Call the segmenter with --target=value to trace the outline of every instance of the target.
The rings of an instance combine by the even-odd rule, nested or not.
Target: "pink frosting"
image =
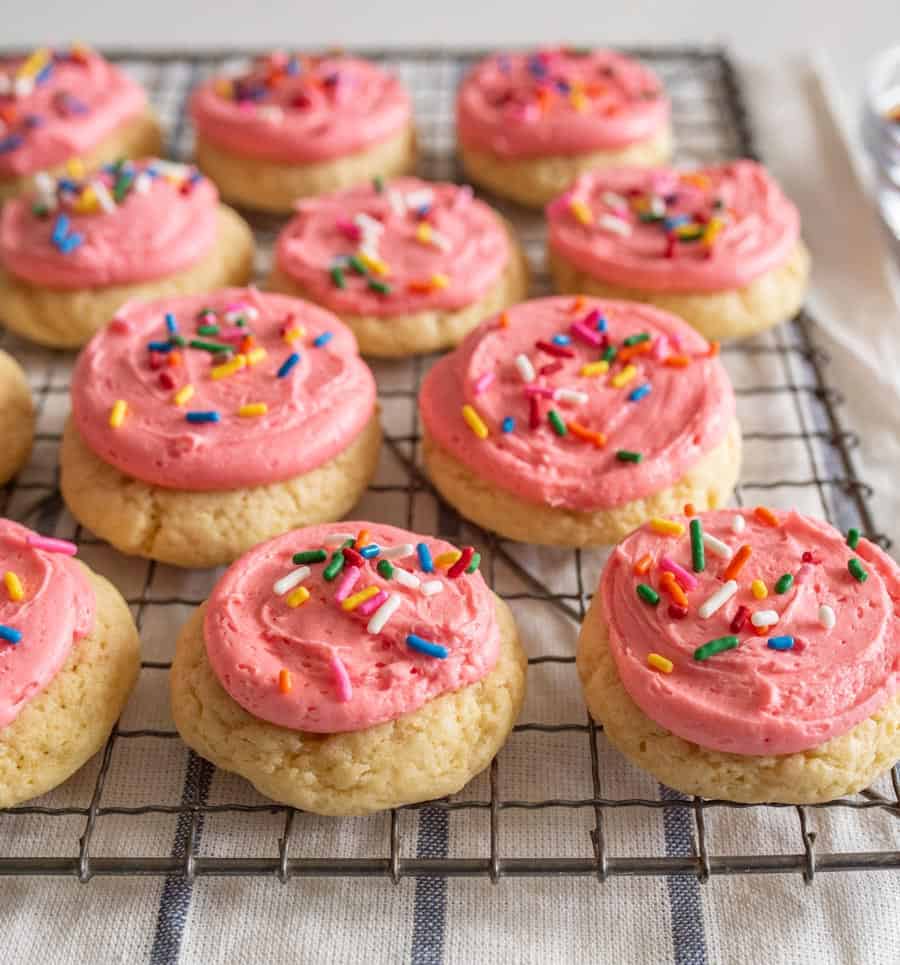
[[[84,181],[64,180],[74,191],[48,188],[45,193],[9,201],[0,212],[0,263],[10,273],[45,288],[75,290],[140,282],[164,277],[185,269],[199,261],[216,244],[218,192],[210,180],[198,176],[194,169],[162,161],[127,162],[119,170],[111,165]],[[76,199],[97,184],[109,195],[117,179],[116,169],[132,176],[141,189],[133,189],[108,212],[98,207],[88,213],[78,213]],[[83,239],[73,250],[64,251],[52,241],[60,213],[69,221],[69,231]],[[54,209],[37,215],[34,206],[49,197]]]
[[[739,591],[707,620],[699,617],[698,606],[722,585],[727,560],[706,551],[706,570],[693,573],[689,532],[677,538],[660,535],[647,524],[626,539],[609,558],[600,586],[605,617],[609,624],[610,647],[626,690],[646,715],[678,736],[710,749],[748,755],[784,754],[808,750],[844,733],[879,710],[897,691],[900,680],[900,571],[884,552],[863,539],[854,551],[829,524],[792,512],[777,512],[776,528],[758,520],[752,510],[722,510],[701,514],[703,531],[723,541],[733,552],[746,543],[753,553],[736,578]],[[734,634],[730,624],[741,606],[753,613],[770,609],[778,614],[778,622],[759,637],[749,619],[738,632],[739,647],[698,662],[692,654],[708,640]],[[689,612],[683,619],[673,619],[668,612],[670,598],[660,583],[660,560],[665,556],[692,573],[700,585],[688,592]],[[659,589],[662,600],[656,607],[645,603],[635,593],[639,581]],[[651,651],[673,662],[672,674],[662,674],[646,664]],[[768,637],[793,636],[794,649],[779,651],[768,648]],[[861,561],[869,577],[860,584],[847,568],[853,556]],[[655,562],[646,576],[636,576],[632,566],[647,553]],[[789,591],[778,594],[774,585],[785,572],[795,576]],[[819,619],[820,606],[833,609],[835,626],[828,630]],[[769,596],[758,600],[751,591],[752,579],[765,582]],[[732,524],[737,515],[745,521],[745,530],[735,533]],[[812,553],[813,562],[803,563],[803,553]]]
[[[79,434],[100,458],[129,475],[158,486],[189,490],[227,490],[281,481],[312,470],[343,451],[371,419],[375,404],[375,380],[359,356],[353,334],[333,315],[309,303],[281,295],[261,294],[253,289],[226,289],[213,294],[187,296],[151,302],[132,302],[120,309],[114,322],[96,334],[80,354],[72,379],[72,410]],[[148,350],[148,344],[167,342],[166,314],[173,315],[182,338],[221,342],[230,339],[246,365],[235,373],[215,380],[211,371],[223,363],[222,358],[193,347],[176,348],[178,365],[168,365],[168,355]],[[226,311],[244,317],[254,345],[242,347],[242,329],[225,317]],[[220,422],[195,424],[186,421],[188,412],[217,412]],[[119,428],[110,426],[111,409],[121,399],[128,407]],[[263,402],[269,411],[258,417],[239,416],[241,406]],[[220,325],[221,335],[197,335],[196,328],[210,322]],[[174,400],[177,393],[190,384],[195,394],[181,405]],[[294,352],[300,359],[283,378],[277,373]],[[206,306],[217,310],[209,319],[197,315]],[[289,343],[290,331],[299,329],[306,333]],[[254,361],[253,352],[261,348],[266,356]]]
[[[47,78],[35,84],[32,91],[22,96],[12,96],[18,72],[24,61],[21,57],[3,60],[0,64],[0,88],[11,92],[0,96],[0,177],[12,177],[30,174],[89,152],[124,123],[146,109],[146,97],[142,89],[123,72],[96,53],[82,48],[73,48],[72,52],[56,51]]]
[[[458,349],[441,359],[426,375],[420,397],[420,414],[429,433],[441,447],[481,477],[529,502],[585,511],[621,505],[673,485],[700,457],[723,441],[736,408],[730,381],[718,358],[709,357],[709,344],[677,317],[639,303],[553,297],[524,302],[505,313],[506,327],[491,318],[470,334]],[[572,324],[599,343],[608,334],[610,345],[622,350],[624,338],[643,333],[649,334],[651,351],[630,358],[636,375],[621,388],[611,382],[626,366],[615,361],[608,374],[581,375],[582,367],[599,359],[603,349],[572,333]],[[560,437],[549,422],[550,409],[566,421],[606,437],[606,445],[598,446],[570,431]],[[488,429],[488,438],[480,439],[463,420],[462,405],[471,404]],[[554,336],[572,339],[560,348],[574,357],[557,358],[536,346],[539,341],[552,344]],[[526,384],[515,363],[520,354],[528,357],[537,377]],[[551,399],[558,388],[586,394],[586,399]],[[640,463],[619,461],[616,452],[622,450],[641,452]],[[688,368],[672,368],[664,360],[674,353],[690,361]],[[536,393],[539,427],[530,428],[531,395]],[[631,392],[648,384],[651,390],[637,401],[629,400]],[[607,322],[607,333],[597,332],[595,311]],[[541,375],[541,368],[561,363],[556,371]],[[515,420],[512,432],[502,429],[505,419]]]
[[[498,280],[510,257],[508,232],[491,208],[472,197],[470,189],[446,183],[431,183],[412,178],[400,178],[380,191],[371,184],[298,202],[296,215],[279,236],[276,255],[279,268],[301,285],[318,302],[335,311],[349,314],[388,317],[426,310],[455,310],[468,306],[486,293]],[[346,257],[358,254],[361,248],[374,251],[389,273],[382,275],[370,271],[364,276],[346,265]],[[358,217],[374,219],[382,227],[373,229],[363,220],[364,231],[355,223]],[[331,271],[335,265],[341,266],[342,288],[337,284]],[[388,286],[388,293],[372,290],[371,279]]]
[[[398,79],[367,60],[345,56],[302,58],[274,54],[255,63],[249,72],[235,78],[217,77],[205,83],[191,97],[191,113],[198,131],[205,139],[235,154],[281,162],[307,163],[325,161],[363,150],[395,135],[411,122],[410,98]]]
[[[668,121],[670,105],[655,74],[637,61],[611,51],[602,50],[580,53],[564,50],[550,50],[533,53],[506,53],[494,55],[477,64],[464,81],[457,99],[458,136],[465,146],[509,159],[579,154],[620,148],[654,137]]]
[[[24,599],[14,602],[6,587],[0,584],[0,624],[22,633],[19,643],[0,642],[0,728],[13,722],[30,699],[44,690],[64,665],[74,642],[90,633],[94,628],[95,600],[93,590],[78,564],[67,556],[30,547],[26,541],[32,531],[12,521],[0,518],[0,576],[13,572],[24,590]]]
[[[601,169],[580,177],[571,190],[547,207],[550,249],[590,276],[614,284],[668,292],[714,292],[742,287],[785,262],[800,238],[800,221],[797,209],[762,166],[748,159],[683,173],[669,168],[645,169]],[[713,238],[680,240],[676,231],[679,221],[687,232],[703,233],[714,218],[722,225]],[[641,222],[639,214],[653,200],[669,221]],[[580,205],[591,211],[592,223],[586,224],[575,214]]]
[[[481,680],[497,663],[500,641],[493,596],[479,572],[450,578],[447,568],[424,573],[415,554],[391,561],[423,581],[437,581],[442,589],[432,596],[382,576],[376,569],[377,559],[365,563],[351,592],[374,586],[401,599],[400,606],[381,631],[373,634],[367,629],[372,616],[364,606],[347,613],[335,598],[342,576],[329,583],[322,577],[326,564],[314,563],[303,583],[311,597],[295,609],[288,604],[289,593],[278,596],[273,588],[277,581],[296,568],[292,554],[325,546],[331,534],[369,532],[369,541],[384,548],[425,542],[433,559],[455,548],[448,543],[385,525],[345,521],[290,532],[254,548],[231,566],[214,589],[206,612],[204,633],[209,661],[226,691],[252,715],[293,730],[329,733],[364,729],[415,711],[431,699]],[[447,649],[445,660],[412,650],[405,641],[411,633]],[[292,686],[286,693],[278,686],[282,669],[289,672]]]

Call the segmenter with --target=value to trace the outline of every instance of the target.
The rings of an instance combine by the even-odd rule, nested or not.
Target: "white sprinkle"
[[[407,206],[415,209],[430,205],[433,200],[433,190],[426,188],[417,191],[406,193],[405,198]]]
[[[703,538],[704,544],[709,551],[718,556],[726,560],[731,558],[733,554],[732,549],[725,543],[707,532],[703,532]]]
[[[746,521],[742,515],[737,515],[733,517],[732,524],[732,532],[739,533],[743,532],[746,526]]]
[[[51,193],[55,191],[57,183],[55,178],[45,171],[40,171],[34,175],[34,182],[36,189],[42,193]]]
[[[400,606],[402,602],[401,598],[394,594],[390,594],[386,600],[382,603],[372,616],[367,626],[368,633],[373,634],[380,633],[393,615]]]
[[[178,162],[160,159],[154,160],[154,166],[157,171],[165,175],[171,175],[178,178],[186,178],[191,172],[191,166]]]
[[[394,189],[389,189],[386,193],[388,202],[394,214],[401,216],[405,215],[407,210],[405,202],[401,194]]]
[[[286,575],[273,584],[273,592],[277,595],[281,596],[299,584],[310,575],[311,569],[307,566],[302,566]]]
[[[582,391],[564,388],[555,389],[553,396],[554,400],[561,402],[570,402],[576,404],[583,404],[587,403],[589,397],[587,393]]]
[[[394,576],[399,583],[410,588],[417,589],[420,587],[420,581],[418,577],[406,570],[399,567],[395,567],[394,572]]]
[[[663,216],[666,212],[666,206],[664,200],[658,196],[653,196],[650,203],[650,209],[652,214],[656,216]]]
[[[146,195],[150,191],[152,183],[152,178],[146,170],[140,172],[136,177],[134,183],[134,188],[135,192],[142,195]]]
[[[431,596],[441,592],[443,588],[443,584],[438,580],[432,580],[422,584],[420,589],[423,595],[427,596]]]
[[[280,124],[284,116],[282,108],[277,105],[261,105],[258,110],[259,116],[273,124]]]
[[[628,208],[628,200],[623,196],[611,191],[604,191],[601,197],[603,201],[607,206],[615,208]]]
[[[452,245],[448,237],[437,231],[432,230],[430,236],[431,243],[442,251],[449,251]]]
[[[355,534],[351,533],[334,533],[325,537],[324,542],[325,547],[335,547],[340,546],[349,539],[355,539]]]
[[[779,618],[777,612],[773,610],[761,610],[754,613],[751,617],[751,623],[757,627],[766,627],[771,626],[777,623]]]
[[[100,180],[95,180],[90,183],[96,196],[98,204],[105,213],[113,213],[116,209],[116,204],[105,185]]]
[[[519,354],[515,360],[515,364],[523,381],[527,383],[533,382],[536,376],[534,367],[529,357],[524,354]]]
[[[829,605],[820,605],[818,613],[819,620],[823,627],[829,630],[835,626],[836,618],[834,611]]]
[[[714,593],[703,602],[698,609],[698,615],[703,619],[707,619],[718,611],[731,597],[735,595],[738,589],[738,583],[733,580],[729,580]]]
[[[13,82],[13,92],[15,97],[24,97],[30,95],[34,88],[34,80],[30,77],[18,77]]]
[[[623,219],[613,215],[607,214],[601,214],[597,220],[598,226],[606,230],[624,237],[630,235],[632,231],[631,225]]]
[[[399,544],[394,546],[383,548],[381,553],[381,557],[388,560],[405,558],[414,554],[416,548],[411,544]]]
[[[354,215],[354,223],[360,230],[365,238],[378,237],[384,232],[384,225],[378,220],[363,212]]]

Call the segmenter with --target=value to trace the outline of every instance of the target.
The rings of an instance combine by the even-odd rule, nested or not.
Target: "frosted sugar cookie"
[[[0,449],[0,485],[4,484],[25,465],[31,452],[35,423],[34,407],[26,375],[14,358],[0,349],[0,438],[2,442]]]

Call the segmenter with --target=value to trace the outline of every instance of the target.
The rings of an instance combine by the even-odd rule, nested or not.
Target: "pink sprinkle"
[[[596,308],[589,311],[585,317],[581,320],[581,324],[593,330],[596,329],[601,317],[601,313],[599,309]]]
[[[478,395],[485,391],[493,382],[495,379],[495,371],[487,371],[477,378],[474,384],[473,389],[474,394]]]
[[[593,346],[600,346],[603,341],[603,335],[595,329],[588,328],[582,322],[575,321],[570,327],[571,332],[583,341]]]
[[[803,563],[798,570],[795,579],[795,583],[798,585],[807,581],[813,571],[813,567],[811,563]]]
[[[680,335],[673,334],[668,336],[673,348],[677,352],[681,352],[683,345],[682,339]]]
[[[247,307],[247,303],[243,301],[240,301],[231,303],[225,306],[225,313],[237,312],[241,312]]]
[[[28,535],[25,542],[32,548],[61,554],[69,556],[74,556],[77,552],[77,547],[74,543],[64,540],[55,538],[36,535]]]
[[[359,227],[354,223],[345,218],[341,218],[336,220],[336,226],[341,233],[350,240],[355,242],[361,240],[362,233]]]
[[[356,608],[357,612],[364,617],[370,615],[388,599],[388,593],[381,589],[378,594],[365,601]]]
[[[240,340],[247,336],[250,332],[245,328],[238,326],[232,326],[220,330],[219,337],[222,339],[230,341]]]
[[[128,334],[131,330],[131,325],[126,319],[120,318],[114,318],[109,325],[111,331],[122,334]]]
[[[524,391],[527,396],[550,398],[553,398],[554,390],[547,387],[532,385],[528,385],[524,387]]]
[[[468,185],[462,185],[457,191],[453,203],[453,207],[458,210],[466,206],[471,202],[474,193],[472,187]]]
[[[692,590],[697,588],[699,581],[689,572],[668,557],[662,557],[659,561],[659,565],[660,569],[669,571],[674,575],[676,580],[684,590]]]
[[[661,360],[669,354],[669,344],[668,336],[664,335],[661,335],[654,341],[651,355],[654,360]]]
[[[353,693],[352,685],[346,668],[342,660],[337,654],[332,654],[330,662],[330,666],[335,679],[338,697],[339,702],[348,702],[352,699]]]
[[[345,572],[338,587],[334,596],[335,602],[342,603],[349,595],[356,583],[360,575],[360,568],[356,566],[350,566]]]

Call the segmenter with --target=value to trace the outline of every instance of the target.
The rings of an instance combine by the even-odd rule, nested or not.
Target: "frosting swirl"
[[[13,722],[29,700],[46,688],[66,662],[74,642],[92,633],[95,617],[95,598],[92,588],[78,564],[65,555],[29,545],[28,538],[38,536],[23,526],[6,519],[0,519],[0,569],[5,585],[0,587],[0,728]],[[19,635],[18,643],[7,639]]]
[[[629,168],[597,170],[580,177],[571,189],[547,207],[549,248],[586,273],[609,283],[667,292],[714,292],[742,287],[784,262],[800,239],[800,213],[761,164],[745,159],[726,164],[689,171]]]
[[[620,148],[655,136],[668,121],[670,105],[655,74],[637,61],[612,51],[598,50],[582,53],[556,48],[532,53],[502,53],[491,56],[477,64],[462,83],[457,102],[457,122],[459,139],[467,147],[509,159],[580,154]]]
[[[694,572],[686,518],[675,520],[686,527],[683,536],[663,536],[647,523],[623,541],[609,559],[600,584],[604,615],[609,627],[609,645],[624,687],[645,714],[680,737],[714,750],[751,755],[787,754],[807,750],[842,734],[880,709],[897,691],[900,680],[900,634],[896,617],[900,611],[900,571],[885,553],[864,539],[853,550],[829,524],[792,512],[761,513],[748,509],[701,513],[702,532],[722,542],[731,558],[706,551],[706,569]],[[697,585],[688,592],[687,614],[673,617],[662,576],[666,559],[683,568]],[[701,605],[731,577],[737,582],[735,594],[704,619]],[[735,647],[698,659],[698,647],[719,638],[733,637]],[[637,583],[649,585],[663,597],[657,605],[643,601],[636,592]],[[662,673],[648,665],[649,653],[658,654],[673,664],[671,673]],[[746,563],[734,574],[729,569],[744,544],[752,548]],[[648,553],[653,562],[645,575],[636,575],[633,567]],[[853,558],[866,575],[861,583],[848,568]],[[751,587],[758,580],[768,595],[759,599]],[[746,612],[739,628],[734,622],[741,608]],[[765,624],[757,635],[754,621]]]
[[[413,178],[398,178],[380,190],[370,184],[298,202],[296,215],[279,236],[276,253],[278,267],[302,286],[314,300],[339,313],[384,317],[424,310],[457,310],[474,302],[496,283],[510,258],[510,244],[506,228],[490,207],[472,197],[471,189],[445,183],[429,183]]]
[[[101,459],[131,476],[161,487],[190,490],[226,490],[271,483],[300,475],[326,462],[348,446],[374,414],[375,384],[370,370],[359,357],[353,335],[336,317],[314,305],[284,295],[261,294],[252,289],[225,289],[216,293],[124,305],[113,322],[94,336],[79,356],[72,380],[72,411],[80,436]]]
[[[385,525],[344,521],[290,532],[252,549],[228,569],[211,594],[205,616],[204,633],[209,661],[223,687],[248,713],[286,728],[325,733],[360,730],[411,713],[433,698],[481,680],[494,666],[500,651],[494,597],[479,573],[442,568],[441,556],[454,550],[448,543]],[[323,555],[342,555],[341,544],[366,530],[366,545],[378,548],[380,558],[405,545],[384,570],[378,557],[364,561],[343,585],[352,564],[346,561],[340,573],[329,582],[327,563],[310,562],[301,581],[286,589],[276,584],[298,567],[293,554],[328,547]],[[399,600],[392,615],[380,629],[370,622],[383,600],[375,595],[348,611],[353,595],[372,587]],[[411,648],[406,638],[411,634],[444,650],[443,659]],[[423,572],[414,547],[425,546],[434,572]],[[397,569],[402,569],[421,585],[411,586],[397,578]]]
[[[249,71],[237,77],[217,77],[200,86],[192,96],[190,107],[195,126],[204,139],[236,154],[279,162],[307,163],[325,161],[356,152],[388,139],[411,122],[410,98],[397,78],[366,60],[347,56],[301,57],[275,53],[255,61]]]
[[[426,429],[436,443],[478,475],[525,500],[539,504],[585,511],[617,506],[661,490],[677,481],[697,459],[723,441],[734,415],[735,401],[728,375],[703,338],[675,316],[642,304],[583,298],[553,297],[527,301],[482,324],[452,353],[439,360],[426,375],[420,397],[420,411]],[[470,406],[484,426],[485,438],[467,424],[462,406]]]

